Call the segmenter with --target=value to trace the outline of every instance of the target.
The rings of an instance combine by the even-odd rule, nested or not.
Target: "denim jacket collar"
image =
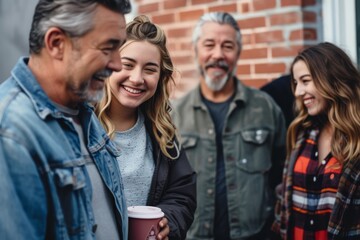
[[[64,117],[63,113],[55,106],[44,91],[27,65],[29,61],[29,57],[23,57],[18,60],[18,62],[13,69],[11,73],[13,78],[15,79],[17,83],[20,87],[29,97],[33,103],[34,107],[40,118],[45,119],[49,115],[56,118]],[[87,104],[82,104],[81,108],[83,107],[88,108]]]
[[[24,57],[19,59],[17,64],[15,66],[12,71],[12,76],[20,87],[29,97],[33,103],[34,107],[40,118],[45,119],[48,115],[52,115],[53,117],[58,118],[62,115],[60,111],[54,106],[49,98],[44,91],[27,65],[29,60],[30,59],[26,57]]]
[[[50,116],[57,119],[62,118],[66,118],[62,112],[55,106],[44,91],[27,65],[29,60],[30,59],[26,57],[24,57],[19,59],[12,71],[12,76],[23,91],[28,95],[32,102],[35,110],[41,119],[44,119]],[[94,152],[103,146],[109,139],[105,132],[96,125],[92,124],[90,119],[94,117],[92,108],[88,103],[84,103],[80,105],[81,124],[84,130],[84,133],[88,140],[89,151]],[[114,147],[113,151],[114,151],[117,156],[120,153]],[[100,138],[97,136],[103,136]]]

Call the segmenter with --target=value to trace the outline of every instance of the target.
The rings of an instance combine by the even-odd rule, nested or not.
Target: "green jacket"
[[[273,216],[274,200],[274,187],[281,182],[281,177],[285,155],[285,136],[286,132],[283,114],[272,98],[263,92],[243,85],[240,81],[236,80],[236,95],[230,105],[223,131],[223,143],[225,167],[225,174],[227,178],[227,192],[230,232],[231,239],[241,239],[255,234],[262,230],[267,220]],[[173,118],[181,136],[181,141],[192,166],[197,173],[197,209],[195,213],[195,219],[187,235],[187,239],[212,239],[213,235],[215,206],[216,148],[215,130],[212,119],[205,105],[201,100],[200,87],[197,87],[185,96],[173,102]]]

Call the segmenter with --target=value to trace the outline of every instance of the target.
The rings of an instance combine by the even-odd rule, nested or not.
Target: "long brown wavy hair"
[[[157,25],[150,22],[149,18],[143,15],[138,16],[126,26],[127,38],[127,42],[120,48],[120,52],[130,43],[134,41],[146,41],[152,44],[158,48],[160,52],[161,63],[160,64],[160,77],[156,91],[154,95],[140,106],[141,111],[145,114],[146,119],[150,121],[153,135],[158,143],[162,152],[171,159],[176,159],[179,154],[179,147],[174,140],[176,136],[176,130],[172,122],[170,115],[171,108],[169,98],[169,92],[168,85],[171,81],[175,85],[172,75],[174,71],[173,64],[166,46],[166,37],[164,31]],[[110,137],[112,137],[115,130],[114,125],[109,117],[108,112],[112,99],[112,93],[111,93],[108,80],[105,86],[105,96],[96,107],[96,112],[101,123]],[[173,156],[170,153],[171,148],[175,150],[177,156]]]
[[[331,148],[331,153],[343,164],[350,160],[360,160],[360,74],[346,53],[341,49],[335,45],[327,42],[324,42],[308,48],[302,51],[294,60],[291,66],[292,86],[293,93],[295,89],[295,83],[293,77],[293,65],[300,60],[304,61],[310,73],[315,86],[319,93],[326,101],[326,106],[325,118],[332,126],[334,130],[332,137]],[[316,118],[310,116],[307,111],[301,99],[296,98],[296,106],[297,116],[288,128],[287,139],[288,144],[287,148],[288,158],[291,151],[295,146],[297,135],[315,124]]]

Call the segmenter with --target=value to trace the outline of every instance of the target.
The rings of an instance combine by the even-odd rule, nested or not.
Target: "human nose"
[[[121,61],[120,54],[118,51],[114,51],[112,54],[110,61],[108,65],[108,68],[112,70],[117,72],[122,70],[122,65]]]
[[[216,45],[213,50],[213,52],[212,57],[216,59],[222,59],[224,58],[224,54],[222,49],[220,45]]]
[[[297,85],[295,87],[295,91],[294,93],[295,97],[299,97],[305,94],[305,90],[301,83],[297,83]]]
[[[141,70],[139,70],[135,68],[135,69],[132,70],[129,76],[129,80],[132,82],[137,83],[142,83],[144,82]]]

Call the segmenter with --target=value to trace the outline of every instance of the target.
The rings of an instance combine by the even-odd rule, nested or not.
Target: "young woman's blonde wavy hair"
[[[127,38],[127,42],[120,48],[120,52],[124,48],[130,43],[134,41],[146,41],[154,45],[159,49],[161,61],[160,65],[160,77],[156,91],[154,95],[140,106],[141,111],[145,114],[147,119],[150,120],[153,134],[159,144],[161,150],[165,155],[171,159],[177,158],[179,154],[179,147],[177,142],[175,142],[176,130],[172,122],[170,115],[171,108],[169,98],[169,91],[168,86],[171,81],[175,85],[172,75],[174,71],[173,64],[166,46],[166,37],[164,31],[157,25],[150,22],[149,18],[143,15],[137,17],[126,26]],[[101,123],[110,137],[112,137],[115,130],[114,125],[108,115],[108,111],[112,100],[112,94],[108,82],[105,84],[105,96],[96,107],[96,112]],[[169,150],[175,150],[176,154],[174,157]]]
[[[302,51],[294,60],[291,66],[291,74],[293,78],[293,65],[300,60],[304,61],[308,68],[315,86],[319,93],[326,100],[325,118],[334,128],[331,145],[331,153],[343,164],[351,160],[360,160],[360,74],[346,53],[334,44],[324,42],[308,48]],[[295,146],[298,134],[314,125],[318,118],[310,116],[307,111],[301,98],[296,98],[296,104],[297,116],[289,127],[287,137],[287,148],[288,158],[291,151]],[[293,79],[292,85],[293,93],[295,88],[295,83]]]

